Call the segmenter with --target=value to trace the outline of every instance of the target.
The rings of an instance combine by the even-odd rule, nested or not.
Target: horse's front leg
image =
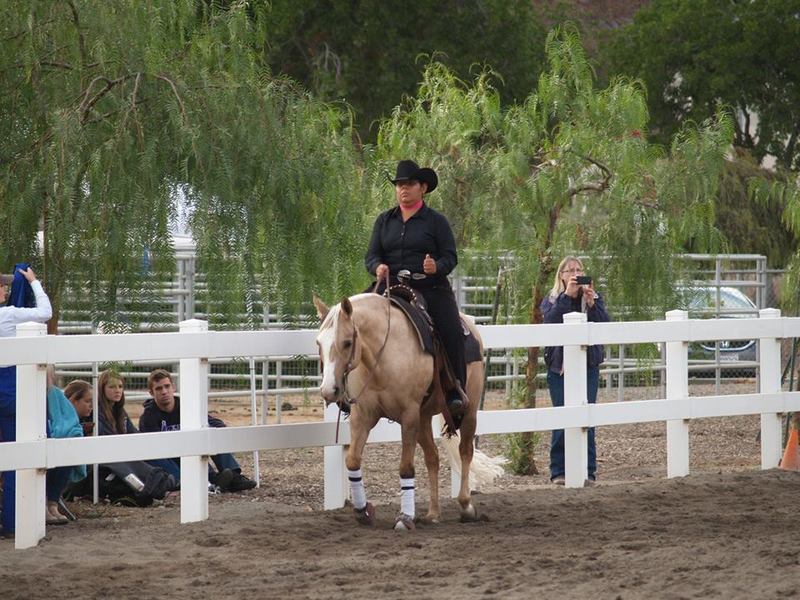
[[[424,452],[424,457],[428,474],[430,490],[430,503],[428,512],[422,521],[428,523],[435,523],[439,522],[440,515],[439,492],[439,470],[440,466],[438,450],[434,441],[431,418],[421,418],[417,439]]]
[[[400,513],[397,517],[394,530],[414,530],[415,506],[415,480],[414,457],[419,427],[419,413],[417,408],[416,414],[406,416],[401,422],[401,430],[402,448],[399,472],[400,476],[401,500]]]
[[[375,512],[373,505],[367,501],[365,487],[361,467],[363,451],[371,428],[359,423],[359,419],[353,418],[350,425],[351,435],[351,442],[346,455],[345,460],[351,491],[351,497],[356,518],[359,523],[370,526],[374,524]]]

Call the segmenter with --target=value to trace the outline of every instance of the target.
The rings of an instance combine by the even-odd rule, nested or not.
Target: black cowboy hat
[[[413,180],[427,184],[427,193],[434,191],[438,184],[438,178],[435,171],[430,168],[420,168],[413,160],[402,160],[397,163],[395,179],[389,178],[392,184],[396,184],[399,182]]]

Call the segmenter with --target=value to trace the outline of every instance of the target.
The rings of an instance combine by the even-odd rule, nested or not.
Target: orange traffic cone
[[[798,430],[792,427],[782,459],[779,466],[782,469],[796,471],[800,471],[800,447],[798,443]]]

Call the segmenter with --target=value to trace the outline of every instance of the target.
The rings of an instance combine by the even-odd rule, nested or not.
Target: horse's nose
[[[332,389],[324,387],[321,390],[321,394],[327,405],[336,401],[340,394],[340,388],[338,385],[334,385]]]

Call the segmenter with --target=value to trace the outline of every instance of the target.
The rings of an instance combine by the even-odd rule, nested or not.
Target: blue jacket
[[[51,386],[47,393],[47,426],[50,438],[83,437],[83,430],[73,406],[59,387]],[[79,481],[87,476],[85,464],[73,467],[69,477],[73,481]]]
[[[573,298],[562,292],[553,302],[548,294],[541,303],[544,323],[563,323],[564,315],[571,312],[581,312],[581,297]],[[548,369],[560,374],[563,370],[563,346],[546,347],[544,359]],[[593,307],[586,309],[587,319],[591,322],[609,322],[610,318],[606,310],[602,297],[598,293]],[[600,345],[592,345],[587,350],[587,367],[597,367],[604,361],[604,347]]]

